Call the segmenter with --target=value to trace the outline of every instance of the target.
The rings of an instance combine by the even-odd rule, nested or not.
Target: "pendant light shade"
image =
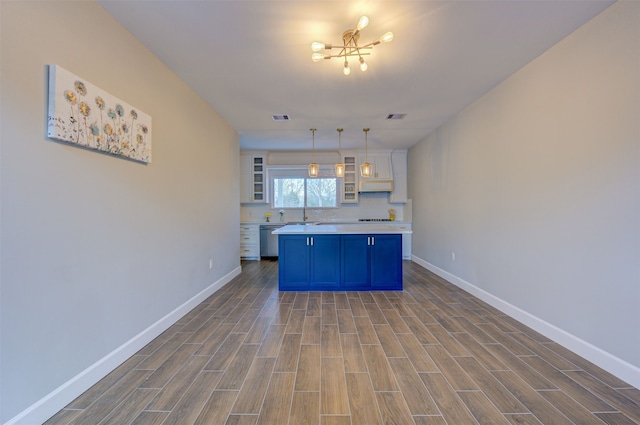
[[[341,162],[335,164],[335,177],[340,178],[344,177],[345,168],[345,164]],[[339,128],[337,129],[339,136],[339,153],[341,150],[341,134],[343,130],[343,128]]]
[[[313,178],[318,177],[319,173],[319,166],[318,164],[314,162],[315,138],[315,132],[318,130],[315,128],[311,128],[310,130],[312,133],[312,158],[311,162],[308,167],[308,171],[309,177]]]
[[[319,167],[317,163],[310,163],[308,169],[309,178],[310,177],[314,178],[318,177],[319,173]]]
[[[365,134],[365,162],[360,165],[360,175],[363,177],[372,177],[373,175],[373,164],[369,163],[368,160],[368,141],[367,137],[368,131],[371,129],[367,128],[363,128],[363,130]]]
[[[360,172],[362,177],[372,177],[373,175],[373,165],[370,163],[366,162],[360,165]]]

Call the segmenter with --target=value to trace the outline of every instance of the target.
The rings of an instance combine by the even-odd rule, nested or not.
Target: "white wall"
[[[409,153],[409,193],[413,201],[413,250],[416,260],[500,306],[519,312],[519,317],[639,387],[640,383],[640,204],[640,2],[619,1],[478,100],[416,146]]]
[[[39,411],[20,423],[40,423],[42,412],[66,405],[65,398],[88,382],[80,373],[105,369],[104,359],[117,351],[120,357],[167,324],[161,320],[203,291],[239,272],[239,194],[238,175],[239,148],[237,132],[112,18],[103,8],[93,1],[0,1],[1,7],[1,292],[1,424],[26,411]],[[153,117],[153,163],[145,165],[55,142],[46,138],[47,64],[58,64]],[[209,270],[209,258],[215,261],[213,270]],[[147,329],[144,338],[133,339]]]

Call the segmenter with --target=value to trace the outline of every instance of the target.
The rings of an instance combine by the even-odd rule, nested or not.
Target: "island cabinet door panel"
[[[340,288],[340,237],[333,235],[315,235],[311,237],[310,256],[310,290],[335,290]]]
[[[342,254],[341,275],[343,287],[349,289],[366,289],[371,287],[371,261],[369,241],[371,237],[364,235],[343,235],[341,238],[341,250]]]
[[[308,237],[299,235],[280,235],[278,248],[279,252],[279,265],[278,263],[280,289],[287,290],[309,290],[309,277],[310,257],[308,241]]]
[[[391,234],[389,235],[372,235],[371,252],[371,283],[372,289],[398,290],[402,290],[402,235]]]

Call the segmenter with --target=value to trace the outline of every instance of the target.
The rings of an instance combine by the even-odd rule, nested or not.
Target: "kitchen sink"
[[[287,225],[303,225],[308,226],[321,224],[318,222],[306,222],[302,221],[304,222],[287,222]]]

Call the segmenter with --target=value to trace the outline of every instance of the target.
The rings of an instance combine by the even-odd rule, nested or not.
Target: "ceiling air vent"
[[[275,114],[271,116],[274,121],[286,121],[290,120],[290,116],[287,114]]]
[[[407,114],[399,114],[395,113],[397,114],[389,114],[386,119],[389,120],[400,120],[405,118]]]

